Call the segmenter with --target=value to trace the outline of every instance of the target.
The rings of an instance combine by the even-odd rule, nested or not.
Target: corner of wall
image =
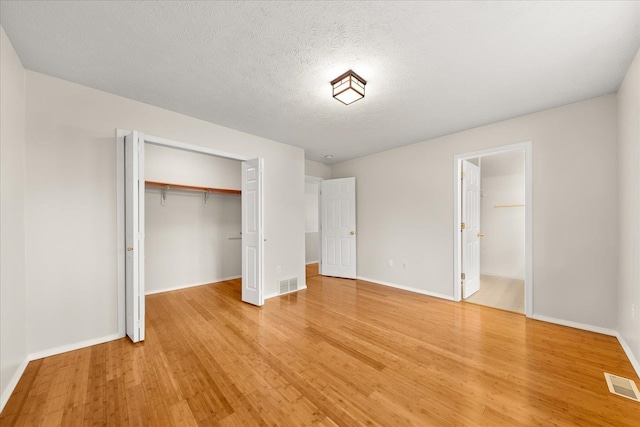
[[[30,360],[27,356],[20,364],[15,371],[13,375],[5,388],[4,387],[0,396],[0,413],[2,412],[5,406],[26,369]]]
[[[618,246],[617,325],[620,342],[640,377],[640,296],[640,264],[638,260],[640,256],[640,179],[638,175],[638,167],[640,159],[640,51],[639,49],[617,93],[618,185]]]
[[[631,348],[627,342],[619,332],[615,335],[618,340],[622,348],[630,362],[636,373],[639,378],[640,376],[640,359],[636,356]]]
[[[2,233],[0,237],[0,327],[0,412],[4,407],[27,366],[27,342],[25,224],[25,147],[26,111],[25,70],[4,28],[0,27],[0,90],[2,94],[0,101],[0,120],[2,124],[0,131],[0,188],[0,218]]]
[[[322,163],[309,160],[305,160],[305,176],[311,176],[326,179],[332,178],[331,171],[331,166]]]

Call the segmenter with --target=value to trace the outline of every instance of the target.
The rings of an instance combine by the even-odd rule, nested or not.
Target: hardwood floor
[[[267,300],[261,309],[240,302],[240,280],[147,296],[147,341],[135,345],[123,339],[31,362],[0,417],[1,426],[82,426],[105,425],[189,426],[314,425],[452,426],[585,425],[637,426],[640,419],[640,404],[608,393],[603,371],[638,380],[616,338],[531,320],[520,315],[469,304],[460,304],[364,282],[314,276],[309,278],[306,291]]]
[[[524,314],[524,280],[511,279],[494,276],[482,275],[480,281],[480,289],[464,301],[486,306],[514,312]]]
[[[319,275],[319,266],[318,262],[313,264],[307,264],[306,267],[306,276],[307,280],[314,277]]]

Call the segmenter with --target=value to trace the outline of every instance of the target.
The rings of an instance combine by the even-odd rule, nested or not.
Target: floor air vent
[[[636,386],[635,382],[629,379],[613,375],[608,373],[604,373],[605,378],[610,392],[614,394],[634,400],[640,402],[640,392]]]
[[[280,294],[283,294],[294,291],[298,289],[297,282],[297,276],[292,278],[280,280],[279,284],[280,290]]]

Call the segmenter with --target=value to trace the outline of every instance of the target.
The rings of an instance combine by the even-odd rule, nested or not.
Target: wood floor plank
[[[639,381],[615,338],[528,319],[521,315],[470,304],[450,302],[365,282],[318,276],[317,266],[309,265],[306,290],[269,300],[260,308],[240,302],[241,284],[238,280],[147,296],[147,341],[135,345],[123,339],[31,362],[0,417],[1,426],[99,426],[103,425],[140,426],[354,425],[487,426],[556,426],[595,425],[638,426],[640,403],[609,394],[602,372],[609,372]]]

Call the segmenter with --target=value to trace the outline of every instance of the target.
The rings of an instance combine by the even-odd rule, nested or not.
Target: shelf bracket
[[[169,189],[169,186],[167,185],[162,189],[161,194],[161,204],[162,206],[166,206],[166,203],[167,193]]]
[[[205,207],[207,206],[209,197],[211,194],[212,193],[211,190],[208,190],[203,193],[203,206]]]

